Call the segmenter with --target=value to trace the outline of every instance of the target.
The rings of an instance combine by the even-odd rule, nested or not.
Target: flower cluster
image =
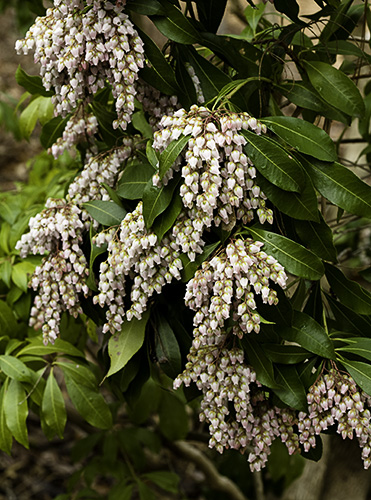
[[[322,374],[316,382],[311,386],[307,397],[309,413],[300,412],[298,418],[299,439],[306,452],[316,445],[315,436],[333,426],[337,426],[337,432],[344,438],[353,438],[354,432],[362,451],[361,456],[366,470],[371,466],[371,434],[370,417],[371,397],[360,389],[349,375],[332,368],[328,373]]]
[[[185,303],[191,309],[197,311],[194,318],[193,346],[197,349],[201,346],[221,344],[226,339],[225,324],[230,317],[233,321],[232,332],[240,338],[251,331],[260,332],[260,315],[254,312],[256,306],[254,295],[260,293],[263,303],[278,304],[277,293],[269,287],[269,279],[285,289],[287,277],[283,268],[276,259],[261,250],[263,243],[254,241],[250,239],[237,239],[228,244],[223,251],[208,262],[204,262],[201,269],[196,272],[194,277],[188,282]]]
[[[108,259],[100,265],[100,273],[98,287],[100,293],[94,297],[94,302],[103,307],[107,305],[107,321],[102,331],[114,333],[121,330],[121,325],[125,319],[130,320],[134,317],[140,319],[147,306],[148,301],[154,292],[161,293],[162,287],[174,279],[180,279],[180,271],[183,267],[177,245],[168,237],[163,238],[160,243],[155,234],[146,230],[142,211],[143,206],[141,201],[134,211],[127,214],[121,223],[118,229],[114,228],[107,232],[99,233],[95,238],[95,243],[98,247],[108,242]],[[130,307],[124,305],[124,301],[127,290],[127,283],[131,278]]]
[[[31,279],[31,285],[38,293],[35,298],[30,317],[30,326],[42,329],[44,342],[53,341],[58,337],[60,319],[63,311],[67,311],[75,317],[82,312],[80,304],[80,296],[82,292],[87,297],[88,291],[85,279],[89,272],[87,263],[81,247],[83,224],[80,219],[80,208],[63,200],[48,199],[44,210],[29,221],[30,232],[22,236],[16,247],[20,252],[21,257],[25,257],[29,253],[44,255],[50,253],[43,260],[41,265],[37,267]]]
[[[54,7],[47,10],[45,17],[38,17],[27,33],[24,40],[18,40],[16,44],[16,52],[26,54],[31,50],[35,50],[35,61],[41,64],[41,74],[44,86],[48,91],[54,86],[55,93],[53,100],[56,115],[65,115],[75,109],[79,101],[87,102],[92,95],[105,86],[107,81],[111,84],[118,118],[112,126],[126,128],[134,109],[135,88],[134,83],[137,79],[139,70],[144,64],[143,43],[133,25],[123,10],[125,2],[112,3],[104,0],[74,0],[68,1],[54,0]]]
[[[203,104],[205,103],[205,99],[199,79],[195,72],[194,68],[193,67],[190,63],[186,63],[185,65],[186,69],[192,80],[195,90],[198,104]]]
[[[245,224],[253,220],[256,209],[260,223],[273,222],[273,212],[266,207],[264,195],[254,180],[257,172],[251,161],[242,150],[247,141],[239,131],[250,128],[257,133],[265,132],[266,128],[246,113],[231,113],[224,109],[212,111],[206,108],[193,105],[188,113],[182,108],[170,116],[164,116],[160,123],[160,130],[155,133],[153,148],[161,152],[173,141],[184,135],[189,137],[185,155],[179,156],[161,181],[157,173],[153,178],[156,185],[165,184],[176,170],[180,168],[184,182],[181,187],[180,192],[184,207],[193,214],[193,224],[204,228],[210,227],[213,222],[218,227],[221,223],[224,229],[231,230],[239,219]]]
[[[57,159],[65,150],[70,150],[75,146],[81,143],[87,143],[87,149],[90,154],[97,154],[98,152],[94,137],[98,130],[98,122],[95,116],[91,114],[84,115],[83,108],[82,106],[68,121],[61,137],[60,136],[48,151]]]
[[[205,347],[198,349],[191,347],[185,371],[174,381],[174,388],[178,388],[183,382],[187,387],[193,381],[203,393],[201,404],[200,421],[208,421],[210,435],[209,446],[221,453],[228,448],[239,450],[243,453],[249,452],[248,460],[252,471],[258,471],[266,464],[272,443],[277,436],[285,443],[290,455],[298,450],[298,437],[294,429],[296,418],[293,410],[279,408],[270,404],[264,393],[253,369],[244,363],[244,354],[242,350],[237,348],[219,350],[212,347]]]
[[[169,96],[163,94],[159,91],[142,80],[140,78],[135,86],[136,88],[136,97],[141,104],[142,104],[143,110],[148,116],[148,120],[154,132],[158,130],[160,121],[164,115],[172,116],[175,111],[179,108],[177,95]]]

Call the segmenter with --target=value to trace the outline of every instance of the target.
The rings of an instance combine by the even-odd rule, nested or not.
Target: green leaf
[[[16,380],[20,382],[32,382],[33,378],[33,372],[21,361],[13,356],[9,355],[0,355],[0,368],[2,372],[10,378]]]
[[[197,0],[197,10],[201,23],[205,26],[206,30],[211,32],[216,33],[224,14],[227,2],[227,0]]]
[[[343,112],[352,116],[362,117],[364,110],[364,105],[362,97],[358,89],[351,79],[345,75],[342,71],[333,67],[330,64],[318,61],[302,61],[308,75],[310,82],[324,100]]]
[[[175,195],[170,205],[161,215],[157,217],[152,227],[153,232],[157,235],[159,241],[161,241],[164,236],[173,226],[183,208],[182,198],[178,195]]]
[[[42,402],[42,411],[44,420],[49,428],[62,439],[64,434],[64,430],[67,418],[64,399],[60,388],[54,376],[52,368],[46,383],[45,389]]]
[[[166,17],[154,16],[151,18],[158,29],[166,38],[181,44],[192,44],[197,43],[201,40],[198,32],[191,22],[187,19],[179,9],[164,0],[160,0],[161,4],[166,7]]]
[[[8,381],[5,381],[2,385],[0,391],[0,449],[10,455],[12,446],[12,435],[6,423],[6,419],[4,401],[5,393],[8,385]]]
[[[180,479],[177,473],[169,471],[164,471],[156,471],[143,474],[141,477],[150,481],[158,486],[164,490],[175,494],[179,493],[179,483]]]
[[[317,196],[310,178],[306,173],[305,185],[301,193],[291,192],[279,188],[270,182],[257,170],[257,183],[270,201],[282,212],[296,219],[302,220],[319,221],[318,202]]]
[[[275,329],[280,336],[287,341],[294,342],[298,344],[309,351],[322,357],[334,360],[335,358],[335,353],[333,344],[324,328],[312,318],[306,314],[298,311],[294,311],[294,315],[292,327],[286,327],[276,326]]]
[[[274,5],[276,9],[280,12],[285,14],[295,23],[301,24],[303,22],[298,19],[299,10],[299,6],[295,0],[274,0]]]
[[[50,344],[44,345],[41,337],[35,337],[31,339],[27,339],[28,344],[20,350],[17,354],[18,357],[27,355],[30,356],[41,356],[58,353],[66,354],[72,356],[85,358],[84,353],[78,349],[68,342],[58,338],[55,340],[54,344]]]
[[[111,361],[110,367],[106,377],[108,377],[121,370],[141,347],[143,344],[145,335],[146,325],[149,318],[149,311],[146,311],[140,320],[134,318],[130,321],[124,321],[121,332],[114,335],[109,339],[108,346],[108,350]]]
[[[359,336],[367,336],[369,331],[371,331],[371,320],[370,316],[362,316],[356,313],[351,309],[342,304],[338,301],[333,299],[331,296],[326,294],[326,299],[330,305],[331,309],[336,321],[336,325],[338,329],[350,332],[355,334]]]
[[[320,222],[307,221],[303,220],[299,222],[295,221],[295,229],[301,240],[319,257],[323,260],[334,262],[337,262],[337,252],[333,240],[333,234],[331,228],[329,227],[321,216]]]
[[[335,351],[344,351],[350,353],[355,354],[368,360],[371,361],[371,339],[362,337],[357,338],[357,337],[350,337],[342,339],[349,345],[342,347],[338,347]]]
[[[354,0],[345,0],[343,1],[337,3],[340,3],[336,7],[331,14],[330,18],[327,23],[323,28],[319,38],[322,43],[325,43],[325,46],[327,46],[328,40],[334,37],[336,42],[341,41],[339,39],[338,32],[335,36],[336,31],[344,25],[348,17],[347,13],[351,4]],[[350,29],[349,34],[352,33]]]
[[[248,131],[242,131],[247,143],[244,147],[246,153],[253,161],[256,167],[263,176],[276,186],[286,191],[292,191],[301,192],[305,184],[305,175],[299,162],[294,158],[284,149],[273,140],[263,136],[258,135]]]
[[[108,107],[95,100],[90,105],[93,112],[98,121],[99,129],[103,139],[107,145],[111,147],[115,146],[118,140],[122,135],[119,128],[115,130],[112,125],[113,121],[117,119],[117,114],[114,112],[108,109]]]
[[[105,226],[112,226],[119,225],[126,215],[127,211],[115,203],[110,201],[94,200],[83,204],[83,207],[96,221]]]
[[[144,43],[145,47],[145,53],[151,65],[143,68],[140,73],[141,77],[148,83],[164,93],[170,95],[178,93],[178,86],[173,69],[172,68],[163,54],[154,41],[145,33],[137,27],[138,32]]]
[[[84,365],[70,362],[60,361],[55,361],[54,364],[60,368],[63,372],[65,376],[72,378],[81,386],[90,388],[92,390],[96,390],[98,389],[96,377],[89,367]]]
[[[159,162],[159,174],[161,180],[166,173],[173,165],[175,161],[182,152],[189,140],[192,135],[182,136],[177,139],[172,141],[167,147],[160,155]]]
[[[40,103],[39,100],[42,97],[37,97],[31,101],[28,105],[22,112],[19,119],[19,125],[23,138],[29,139],[36,125],[37,121],[39,117],[39,107]]]
[[[118,184],[117,193],[121,198],[132,200],[141,199],[145,188],[147,184],[152,178],[155,172],[152,166],[148,163],[139,163],[135,162],[126,166]]]
[[[269,232],[254,226],[253,228],[247,228],[253,237],[264,243],[264,251],[269,254],[272,254],[285,268],[289,272],[297,276],[311,280],[317,280],[321,278],[324,272],[324,268],[320,259],[307,249],[295,242],[283,236]]]
[[[177,339],[173,331],[165,317],[161,314],[157,314],[156,331],[157,334],[155,347],[157,360],[160,365],[162,370],[170,377],[174,379],[181,371],[181,355]]]
[[[185,405],[173,392],[163,391],[160,403],[159,412],[159,428],[164,436],[171,441],[182,439],[186,437],[189,427],[189,421],[185,406]]]
[[[248,359],[251,364],[256,372],[257,380],[265,386],[273,389],[278,387],[274,379],[273,366],[271,361],[265,354],[264,350],[260,344],[250,336],[245,336],[242,340],[242,344],[246,353]]]
[[[371,315],[371,293],[356,282],[345,277],[341,271],[335,267],[329,264],[325,264],[326,277],[330,285],[332,291],[344,305],[350,308],[357,313],[367,315]]]
[[[17,330],[18,326],[12,310],[4,300],[0,300],[0,329],[1,335],[9,335],[9,337],[13,337]]]
[[[143,215],[147,229],[151,227],[155,219],[162,213],[163,213],[170,204],[172,200],[174,192],[178,184],[178,179],[174,178],[165,186],[157,187],[153,185],[152,179],[149,180],[143,192]]]
[[[149,488],[144,482],[138,481],[137,486],[138,486],[139,498],[141,500],[156,500],[157,497],[154,491]]]
[[[139,14],[147,16],[156,15],[166,15],[166,11],[157,0],[130,0],[125,4],[125,9],[131,10]]]
[[[342,357],[340,361],[343,366],[344,366],[351,376],[360,387],[364,391],[371,396],[371,367],[369,363],[365,363],[357,361],[350,360],[346,360]]]
[[[182,280],[184,282],[188,282],[194,275],[196,271],[201,265],[220,245],[221,243],[219,240],[218,242],[205,246],[202,253],[196,257],[195,261],[190,261],[188,257],[184,254],[181,254],[180,258],[181,258],[183,265],[183,269],[181,270]]]
[[[70,114],[67,117],[63,118],[59,116],[53,118],[44,124],[40,136],[40,141],[42,146],[46,149],[50,148],[57,140],[58,138],[62,136],[64,130],[70,118]]]
[[[26,448],[29,449],[28,435],[26,421],[28,414],[28,407],[26,393],[21,383],[14,379],[10,380],[9,384],[5,391],[3,402],[4,406],[4,411],[6,419],[6,424],[16,440]]]
[[[359,46],[354,43],[344,40],[333,40],[328,42],[324,45],[318,43],[315,47],[316,52],[321,52],[327,54],[355,56],[355,57],[362,58],[368,60],[367,54],[361,50]]]
[[[332,203],[349,212],[364,217],[371,218],[371,187],[362,181],[351,171],[337,162],[329,164],[314,160],[303,159],[303,164],[308,167],[308,171],[317,190]]]
[[[156,172],[158,170],[159,166],[159,153],[152,147],[153,141],[149,140],[146,145],[146,156],[150,164]]]
[[[308,410],[306,392],[297,371],[295,367],[287,365],[283,366],[276,366],[277,375],[276,378],[277,383],[282,387],[274,389],[275,394],[286,404],[291,408],[306,412]]]
[[[36,265],[28,261],[24,261],[16,264],[12,267],[12,280],[14,284],[24,292],[26,293],[28,289],[28,283],[31,276],[35,272]]]
[[[261,121],[267,125],[267,127],[289,144],[300,152],[307,154],[324,161],[333,161],[337,159],[335,148],[333,141],[325,132],[314,125],[298,118],[283,116],[278,116],[261,119]]]
[[[32,95],[36,94],[41,96],[48,97],[54,95],[54,91],[47,91],[43,86],[41,77],[28,75],[19,65],[16,71],[15,76],[17,83],[21,86]]]
[[[91,425],[100,429],[110,429],[112,426],[112,415],[110,410],[102,395],[98,392],[85,385],[82,387],[79,381],[69,375],[65,371],[65,381],[68,394],[73,404],[82,417]]]
[[[285,345],[277,344],[263,344],[262,347],[265,353],[274,363],[285,364],[295,364],[305,360],[313,356],[311,355],[313,354],[299,346],[289,344]]]
[[[0,266],[0,280],[2,280],[7,287],[10,288],[11,286],[11,280],[12,266],[10,262],[11,261],[5,260]],[[1,234],[0,237],[1,239]]]
[[[151,126],[146,119],[143,111],[137,111],[132,115],[131,120],[132,123],[136,130],[137,130],[141,133],[143,137],[149,139],[153,137],[153,131]]]

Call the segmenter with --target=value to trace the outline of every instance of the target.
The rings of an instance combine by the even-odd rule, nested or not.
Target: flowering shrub
[[[62,437],[68,416],[65,404],[67,395],[83,419],[93,426],[113,433],[126,414],[134,427],[159,414],[149,427],[166,443],[186,437],[190,419],[183,402],[194,399],[193,409],[209,433],[209,447],[223,453],[230,448],[244,454],[252,472],[265,467],[276,437],[285,444],[288,453],[313,458],[323,431],[334,430],[344,438],[358,437],[365,469],[371,465],[369,428],[371,388],[371,293],[343,274],[333,235],[351,213],[363,227],[371,217],[370,187],[338,160],[340,140],[333,142],[336,132],[329,133],[332,120],[345,128],[360,116],[360,135],[368,142],[370,112],[364,116],[364,98],[344,68],[334,68],[334,50],[362,61],[369,59],[348,37],[353,29],[342,30],[332,1],[316,17],[331,15],[316,45],[306,35],[312,24],[298,18],[296,2],[272,2],[288,19],[285,26],[272,25],[264,16],[264,4],[246,8],[246,27],[240,38],[216,35],[227,1],[216,1],[215,12],[208,14],[208,0],[187,3],[184,13],[176,1],[148,1],[54,0],[53,6],[36,19],[16,48],[18,53],[34,52],[41,77],[17,70],[17,81],[29,92],[30,100],[20,115],[24,135],[28,137],[39,118],[42,125],[41,141],[58,170],[68,169],[55,193],[46,193],[32,214],[18,212],[17,232],[1,210],[4,235],[11,235],[0,264],[0,277],[8,299],[0,307],[9,318],[0,353],[0,448],[10,454],[13,437],[27,448],[28,395],[47,437]],[[134,489],[142,499],[151,498],[147,482],[178,495],[177,477],[173,472],[139,472],[138,476],[123,471],[115,480],[118,489],[130,499]],[[147,15],[167,40],[162,50],[136,23]],[[284,70],[286,62],[296,64],[301,79],[286,81]],[[295,109],[293,116],[281,114],[287,103]],[[23,315],[15,304],[26,296]],[[42,115],[51,105],[55,117]]]

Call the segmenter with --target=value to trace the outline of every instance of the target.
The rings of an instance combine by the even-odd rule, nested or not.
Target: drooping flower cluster
[[[155,133],[153,148],[161,152],[173,141],[183,136],[190,136],[184,156],[179,156],[162,180],[157,173],[154,177],[155,185],[166,184],[176,170],[180,169],[184,180],[180,190],[183,204],[188,211],[189,219],[192,210],[193,225],[201,226],[200,231],[211,226],[212,222],[218,227],[221,223],[224,229],[231,230],[239,219],[245,224],[253,220],[256,209],[260,223],[273,222],[273,212],[265,206],[265,196],[255,182],[256,171],[251,161],[243,151],[246,140],[240,131],[249,128],[258,133],[264,132],[267,128],[245,113],[231,113],[224,109],[212,111],[206,108],[193,105],[188,113],[182,108],[170,116],[164,116],[160,123],[161,129]]]
[[[357,437],[361,450],[361,456],[366,470],[371,466],[371,430],[370,419],[371,397],[360,389],[349,375],[345,373],[341,373],[336,369],[332,368],[328,373],[324,374],[311,386],[307,397],[309,414],[300,411],[298,425],[300,442],[306,451],[316,445],[315,436],[333,426],[337,426],[337,431],[343,439]]]
[[[177,95],[168,96],[162,93],[142,80],[139,79],[135,86],[136,88],[136,97],[143,107],[143,111],[148,114],[148,120],[154,132],[158,130],[160,121],[164,115],[172,116],[175,111],[179,108]]]
[[[180,271],[183,267],[177,246],[171,236],[163,238],[160,243],[155,233],[146,230],[143,215],[143,205],[141,201],[134,211],[127,214],[121,223],[118,229],[112,229],[106,233],[99,233],[95,238],[95,243],[98,247],[108,242],[108,259],[100,265],[100,273],[98,287],[100,293],[94,297],[94,302],[103,307],[108,305],[107,320],[102,331],[114,333],[121,330],[121,326],[125,318],[130,321],[134,317],[140,319],[147,306],[148,301],[154,292],[161,293],[162,287],[174,279],[180,279]],[[128,277],[132,280],[130,295],[129,306],[124,304],[127,288]]]
[[[174,388],[178,388],[183,382],[187,387],[193,381],[203,393],[201,404],[200,420],[208,422],[210,435],[209,446],[221,453],[228,448],[239,450],[243,453],[249,452],[248,460],[252,471],[258,471],[266,464],[272,443],[277,436],[284,442],[290,454],[294,453],[298,448],[298,437],[293,428],[296,422],[295,411],[288,409],[282,409],[270,404],[261,388],[261,384],[256,379],[256,374],[252,368],[245,363],[243,350],[236,348],[219,350],[213,347],[202,347],[198,349],[192,346],[188,358],[185,371],[174,381]]]
[[[193,66],[189,63],[185,63],[185,65],[186,69],[192,80],[195,90],[198,104],[203,104],[205,103],[205,99],[200,82],[200,81],[194,70]]]
[[[22,236],[15,249],[20,250],[21,258],[29,253],[45,255],[41,265],[37,267],[31,279],[31,284],[34,290],[38,290],[30,316],[30,326],[42,329],[44,340],[54,342],[58,335],[61,316],[62,312],[67,311],[75,317],[82,312],[80,302],[82,293],[86,297],[89,291],[85,279],[89,272],[87,263],[81,247],[83,224],[80,219],[80,210],[76,205],[68,203],[64,200],[48,199],[44,210],[29,221],[30,232]]]
[[[134,83],[137,79],[139,70],[144,64],[143,43],[129,18],[123,11],[125,2],[112,3],[104,0],[74,0],[68,1],[54,0],[54,7],[47,10],[45,17],[38,17],[27,33],[24,40],[18,40],[16,44],[16,52],[26,54],[31,50],[35,50],[35,61],[41,64],[41,74],[44,87],[49,90],[53,87],[55,91],[53,98],[56,115],[64,116],[75,109],[80,101],[87,102],[99,89],[105,87],[107,80],[111,85],[118,118],[112,126],[126,128],[134,109],[135,88]]]
[[[278,304],[277,293],[269,287],[269,279],[285,289],[287,277],[283,268],[276,259],[261,250],[263,243],[254,241],[250,239],[237,239],[228,244],[222,253],[203,263],[202,267],[188,283],[185,298],[186,305],[191,309],[197,311],[194,317],[193,345],[197,350],[200,346],[211,345],[217,345],[223,342],[226,337],[225,324],[230,317],[233,321],[233,333],[241,338],[244,334],[252,331],[259,332],[260,328],[260,315],[255,312],[256,306],[254,295],[260,293],[263,303]]]

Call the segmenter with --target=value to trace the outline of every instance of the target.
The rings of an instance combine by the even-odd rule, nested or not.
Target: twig
[[[215,490],[221,491],[232,500],[248,500],[235,483],[225,476],[221,475],[211,461],[199,450],[187,442],[181,441],[177,441],[169,444],[169,446],[176,452],[192,462],[199,467],[199,468],[204,474],[209,485]]]
[[[262,476],[262,472],[254,472],[253,475],[253,479],[255,488],[256,500],[265,500],[264,487]]]

